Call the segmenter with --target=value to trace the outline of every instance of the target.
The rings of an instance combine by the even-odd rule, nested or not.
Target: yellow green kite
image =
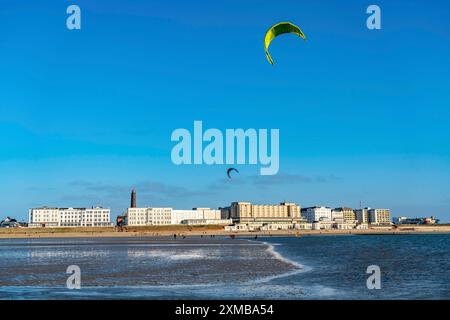
[[[273,61],[269,53],[268,48],[272,40],[276,37],[282,34],[286,33],[290,33],[295,34],[302,38],[306,41],[306,37],[302,31],[299,27],[289,22],[281,22],[272,26],[266,33],[264,41],[265,48],[265,52],[268,60],[273,66]]]

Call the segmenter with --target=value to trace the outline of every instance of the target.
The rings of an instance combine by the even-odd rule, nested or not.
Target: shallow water
[[[261,238],[257,241],[242,239],[192,237],[183,240],[143,238],[28,239],[0,240],[0,298],[5,299],[183,299],[405,299],[450,299],[450,235],[355,236],[318,236]],[[66,270],[69,265],[78,265],[81,270],[81,290],[66,289]],[[367,275],[366,270],[369,265],[380,266],[382,289],[369,291],[366,286]]]

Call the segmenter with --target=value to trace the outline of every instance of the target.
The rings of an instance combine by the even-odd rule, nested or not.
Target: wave
[[[276,279],[283,278],[295,275],[300,273],[305,272],[312,270],[312,268],[299,263],[283,256],[278,252],[275,249],[274,245],[264,241],[261,243],[267,246],[266,252],[267,252],[271,255],[276,259],[294,267],[294,270],[285,272],[280,274],[275,274],[270,276],[266,276],[259,279],[249,281],[246,283],[253,284],[260,284],[269,282]],[[253,239],[248,241],[254,241]]]

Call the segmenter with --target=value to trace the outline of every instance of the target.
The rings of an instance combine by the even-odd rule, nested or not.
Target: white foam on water
[[[77,257],[75,258],[96,257],[102,257],[108,256],[108,252],[99,250],[74,250],[70,251],[32,251],[27,253],[27,257],[35,259],[50,258],[72,258]]]
[[[312,270],[312,268],[301,264],[297,262],[284,257],[278,252],[275,249],[273,245],[267,242],[261,242],[267,246],[266,252],[267,252],[271,255],[276,259],[292,266],[296,269],[282,273],[264,277],[256,280],[252,280],[246,283],[259,284],[266,283],[276,279],[287,277]],[[253,241],[252,239],[248,241]]]
[[[284,257],[278,252],[275,249],[274,245],[266,242],[263,242],[264,244],[268,246],[269,247],[265,250],[268,252],[277,259],[286,263],[295,266],[295,267],[300,269],[304,269],[304,266],[301,264],[297,262]]]
[[[311,287],[310,287],[307,294],[309,296],[321,298],[326,297],[330,297],[335,296],[339,294],[345,296],[343,293],[335,289],[321,285],[315,285]]]
[[[176,254],[169,257],[172,260],[181,260],[200,259],[205,259],[208,257],[207,256],[203,250],[190,250],[192,251]]]
[[[152,251],[143,250],[130,249],[128,252],[128,256],[132,258],[159,258],[169,260],[179,260],[202,259],[209,259],[203,249],[198,249],[183,251],[173,250],[169,251],[165,250],[150,250]]]

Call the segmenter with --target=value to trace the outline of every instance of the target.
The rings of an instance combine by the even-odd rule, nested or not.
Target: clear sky
[[[175,208],[202,206],[219,207],[238,200],[259,203],[294,201],[303,206],[319,205],[356,207],[363,206],[392,208],[392,216],[435,215],[443,221],[450,221],[450,5],[448,1],[299,1],[200,1],[74,0],[70,1],[0,0],[0,215],[26,219],[28,208],[45,205],[67,207],[99,205],[112,208],[113,217],[128,207],[130,189],[136,186],[139,206],[171,206]],[[238,166],[240,173],[232,179],[225,178],[227,166],[175,166],[171,161],[171,132],[177,128],[192,128],[194,120],[202,120],[204,128],[280,128],[280,170],[277,176],[259,176],[259,166]],[[267,63],[263,47],[264,33],[271,24],[287,20],[298,24],[308,37],[307,43],[289,34],[273,40],[270,50],[276,66]],[[382,9],[382,29],[373,31],[366,29],[366,7],[377,3]],[[69,31],[66,27],[66,9],[72,3],[81,7],[82,30]]]

